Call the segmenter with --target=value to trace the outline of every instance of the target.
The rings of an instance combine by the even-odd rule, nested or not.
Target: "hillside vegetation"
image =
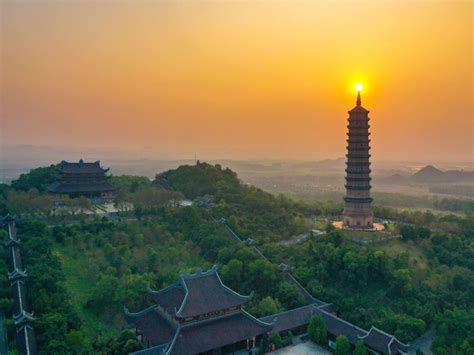
[[[117,179],[123,188],[121,199],[136,203],[134,214],[127,213],[122,221],[94,220],[68,225],[48,226],[44,223],[20,222],[19,234],[24,241],[25,260],[31,279],[31,302],[37,316],[38,343],[45,353],[95,353],[122,354],[141,347],[131,333],[121,331],[126,325],[123,315],[123,306],[135,311],[147,305],[147,287],[160,290],[177,279],[179,270],[193,272],[199,267],[205,269],[217,263],[225,283],[245,295],[255,290],[255,297],[246,307],[257,317],[300,306],[304,302],[296,288],[284,280],[276,267],[281,261],[291,265],[297,278],[317,297],[333,304],[342,317],[365,328],[374,325],[394,334],[404,341],[411,341],[431,327],[437,329],[433,349],[436,354],[473,354],[474,346],[472,310],[474,306],[474,221],[472,216],[438,216],[428,212],[401,212],[387,208],[376,208],[378,217],[396,220],[403,240],[367,246],[352,243],[340,233],[328,227],[326,236],[283,247],[279,242],[309,229],[309,216],[329,211],[339,214],[321,202],[304,203],[273,195],[241,183],[235,173],[227,169],[203,163],[195,166],[184,166],[163,174],[175,191],[161,190],[143,178],[125,177]],[[214,206],[206,208],[197,206],[179,207],[168,202],[181,196],[193,199],[208,194],[214,196]],[[218,222],[222,217],[241,238],[252,238],[271,261],[264,260],[251,249],[238,243],[229,234],[223,224]],[[5,283],[0,291],[0,308],[11,315]]]

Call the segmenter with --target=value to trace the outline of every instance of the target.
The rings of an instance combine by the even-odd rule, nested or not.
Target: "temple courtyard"
[[[284,347],[268,354],[281,355],[308,355],[312,354],[317,355],[328,355],[332,353],[315,344],[311,342],[307,342]]]

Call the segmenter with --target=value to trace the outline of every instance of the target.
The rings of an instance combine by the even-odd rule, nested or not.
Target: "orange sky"
[[[355,103],[354,83],[364,82],[363,105],[371,111],[373,159],[408,159],[473,160],[473,109],[472,5],[470,1],[429,1],[419,2],[397,1],[344,2],[334,1],[261,1],[257,2],[197,1],[142,2],[72,1],[2,1],[2,113],[2,144],[24,144],[132,149],[156,149],[157,157],[165,158],[201,156],[208,158],[313,158],[338,157],[344,155],[347,112]]]

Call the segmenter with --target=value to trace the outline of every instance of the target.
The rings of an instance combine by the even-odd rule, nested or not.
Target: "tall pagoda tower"
[[[370,158],[369,119],[368,114],[370,112],[361,106],[361,101],[360,90],[358,90],[356,105],[352,110],[348,111],[349,115],[348,122],[347,156],[346,181],[346,196],[344,197],[345,205],[343,213],[343,226],[348,228],[363,229],[373,229],[373,224],[372,199],[370,196],[371,182]]]

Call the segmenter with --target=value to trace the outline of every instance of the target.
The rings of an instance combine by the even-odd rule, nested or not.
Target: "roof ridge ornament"
[[[361,106],[361,100],[360,91],[358,91],[358,93],[356,103],[357,106]]]

